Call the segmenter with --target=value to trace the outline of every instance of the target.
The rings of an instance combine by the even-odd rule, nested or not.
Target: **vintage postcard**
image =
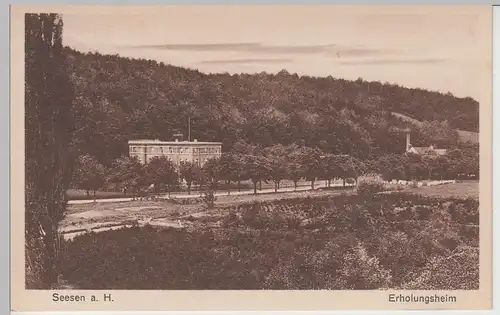
[[[18,311],[149,310],[305,310],[490,309],[492,305],[492,192],[491,188],[492,94],[492,8],[488,6],[214,6],[11,6],[12,309]]]

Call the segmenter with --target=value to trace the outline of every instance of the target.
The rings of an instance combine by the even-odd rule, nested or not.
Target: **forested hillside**
[[[404,151],[405,137],[397,128],[412,126],[412,144],[449,146],[457,143],[458,139],[455,128],[477,132],[479,123],[479,104],[471,98],[457,98],[451,95],[362,80],[350,81],[341,79],[300,76],[283,71],[277,74],[204,74],[198,71],[167,65],[153,61],[124,58],[116,55],[85,54],[66,48],[68,69],[76,90],[75,113],[78,117],[76,140],[82,154],[91,154],[108,167],[115,158],[128,153],[127,140],[135,138],[157,138],[168,141],[176,130],[187,134],[187,119],[191,116],[191,137],[199,140],[223,142],[224,151],[230,151],[237,145],[248,143],[264,146],[294,144],[317,147],[323,151],[338,154],[348,154],[360,158],[374,157],[389,153],[400,153]],[[390,112],[397,112],[425,122],[422,126],[416,127],[400,118],[393,116]]]

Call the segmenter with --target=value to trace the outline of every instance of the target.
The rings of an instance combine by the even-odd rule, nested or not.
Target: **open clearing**
[[[176,223],[181,219],[206,211],[205,205],[201,202],[190,204],[177,204],[173,201],[168,200],[146,201],[133,201],[79,204],[74,204],[68,205],[66,218],[61,222],[60,230],[68,232],[76,230],[96,228],[103,225],[110,225],[130,221],[146,221],[152,223],[160,222],[169,225],[166,221],[172,221]],[[306,191],[275,193],[252,195],[234,195],[218,196],[215,202],[216,209],[222,207],[256,201],[268,201],[304,197],[316,197],[337,195],[352,192],[352,188],[346,189],[322,189],[311,191]]]
[[[415,193],[430,197],[453,198],[479,198],[479,181],[465,181],[465,182],[432,186],[433,187],[427,187],[409,188],[408,191],[412,193]]]

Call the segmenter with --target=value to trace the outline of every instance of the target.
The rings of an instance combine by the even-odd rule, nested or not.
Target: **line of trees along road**
[[[221,181],[229,187],[231,183],[236,183],[239,191],[242,182],[251,180],[255,194],[259,185],[263,182],[274,182],[274,188],[277,192],[283,180],[293,181],[296,189],[298,181],[303,179],[309,181],[313,190],[317,180],[326,180],[329,186],[332,179],[343,181],[344,187],[347,180],[357,181],[357,177],[370,173],[380,174],[385,180],[416,180],[433,179],[437,180],[465,178],[472,176],[479,178],[479,159],[474,150],[453,149],[445,156],[406,154],[388,154],[377,159],[363,161],[351,156],[325,153],[316,148],[302,147],[294,144],[287,146],[279,145],[263,148],[254,146],[240,152],[223,153],[220,158],[208,160],[202,167],[190,162],[182,162],[178,168],[165,157],[155,157],[143,166],[136,158],[124,157],[116,159],[112,167],[107,169],[94,158],[87,155],[80,157],[76,169],[73,187],[95,192],[104,187],[108,189],[121,190],[135,197],[144,194],[149,186],[153,186],[156,194],[165,191],[169,193],[179,187],[181,181],[185,182],[189,195],[192,185],[217,190]]]

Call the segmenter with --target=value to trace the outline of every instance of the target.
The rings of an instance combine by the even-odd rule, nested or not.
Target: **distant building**
[[[137,157],[142,164],[146,164],[154,157],[158,157],[165,156],[177,166],[179,166],[182,161],[188,161],[203,166],[206,161],[212,158],[217,158],[221,156],[222,143],[218,142],[199,142],[195,139],[194,141],[179,141],[179,139],[175,139],[175,141],[161,141],[157,139],[155,140],[132,140],[128,141],[129,147],[129,157]]]
[[[411,153],[421,155],[435,155],[442,156],[447,154],[447,150],[445,149],[437,149],[432,145],[428,147],[415,147],[411,145],[410,138],[410,132],[406,131],[406,153]]]

